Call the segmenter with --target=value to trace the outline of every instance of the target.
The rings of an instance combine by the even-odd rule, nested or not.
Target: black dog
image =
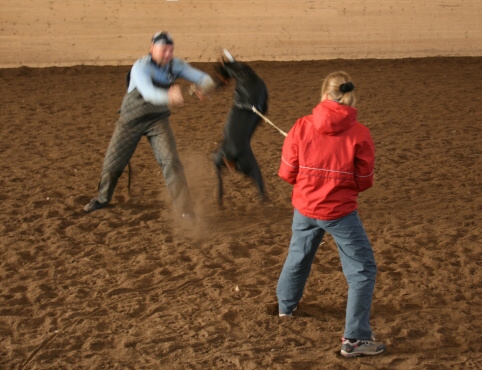
[[[230,79],[235,79],[236,83],[234,95],[234,102],[228,114],[227,121],[224,127],[224,135],[221,147],[213,156],[213,160],[218,178],[218,205],[223,206],[223,195],[222,168],[227,167],[242,173],[254,181],[262,200],[266,199],[265,190],[261,172],[250,145],[250,139],[262,118],[253,111],[253,107],[262,114],[266,114],[268,107],[268,92],[264,81],[245,63],[237,61],[225,49],[221,61],[215,64],[216,74],[221,84],[227,84]]]

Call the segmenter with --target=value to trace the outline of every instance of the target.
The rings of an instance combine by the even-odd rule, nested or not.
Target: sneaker
[[[105,206],[108,203],[100,203],[97,198],[93,198],[84,208],[85,213],[89,213],[99,209]]]
[[[296,311],[298,307],[296,306],[291,313],[287,314],[288,313],[281,313],[280,311],[279,316],[280,317],[289,317],[293,316],[293,312],[295,312]]]
[[[376,355],[381,353],[385,351],[387,347],[383,343],[370,340],[356,340],[353,344],[349,339],[342,338],[342,344],[341,355],[345,357],[353,357],[367,355]]]

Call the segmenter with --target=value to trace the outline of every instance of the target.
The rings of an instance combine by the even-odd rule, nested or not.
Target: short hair
[[[168,32],[162,31],[160,31],[153,35],[151,40],[152,44],[159,44],[163,45],[164,44],[173,45],[174,43],[172,38]]]

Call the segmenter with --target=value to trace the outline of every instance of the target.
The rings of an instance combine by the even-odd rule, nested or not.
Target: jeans
[[[356,339],[371,339],[372,333],[370,325],[370,312],[377,269],[371,245],[367,237],[357,210],[337,220],[325,221],[315,219],[304,216],[295,209],[292,224],[292,236],[287,257],[278,281],[277,292],[280,313],[291,313],[296,307],[302,296],[305,285],[309,275],[315,254],[326,231],[332,235],[336,243],[340,257],[343,271],[348,285],[348,294],[344,337]]]

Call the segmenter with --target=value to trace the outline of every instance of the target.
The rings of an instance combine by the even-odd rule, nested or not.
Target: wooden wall
[[[147,52],[151,35],[160,29],[170,31],[176,41],[176,55],[191,61],[207,62],[217,59],[220,49],[224,47],[245,61],[255,60],[277,61],[300,60],[426,57],[431,56],[482,56],[482,0],[361,0],[353,1],[297,0],[293,1],[281,0],[240,1],[224,0],[81,0],[0,0],[0,67],[94,65],[118,65],[129,64]]]

